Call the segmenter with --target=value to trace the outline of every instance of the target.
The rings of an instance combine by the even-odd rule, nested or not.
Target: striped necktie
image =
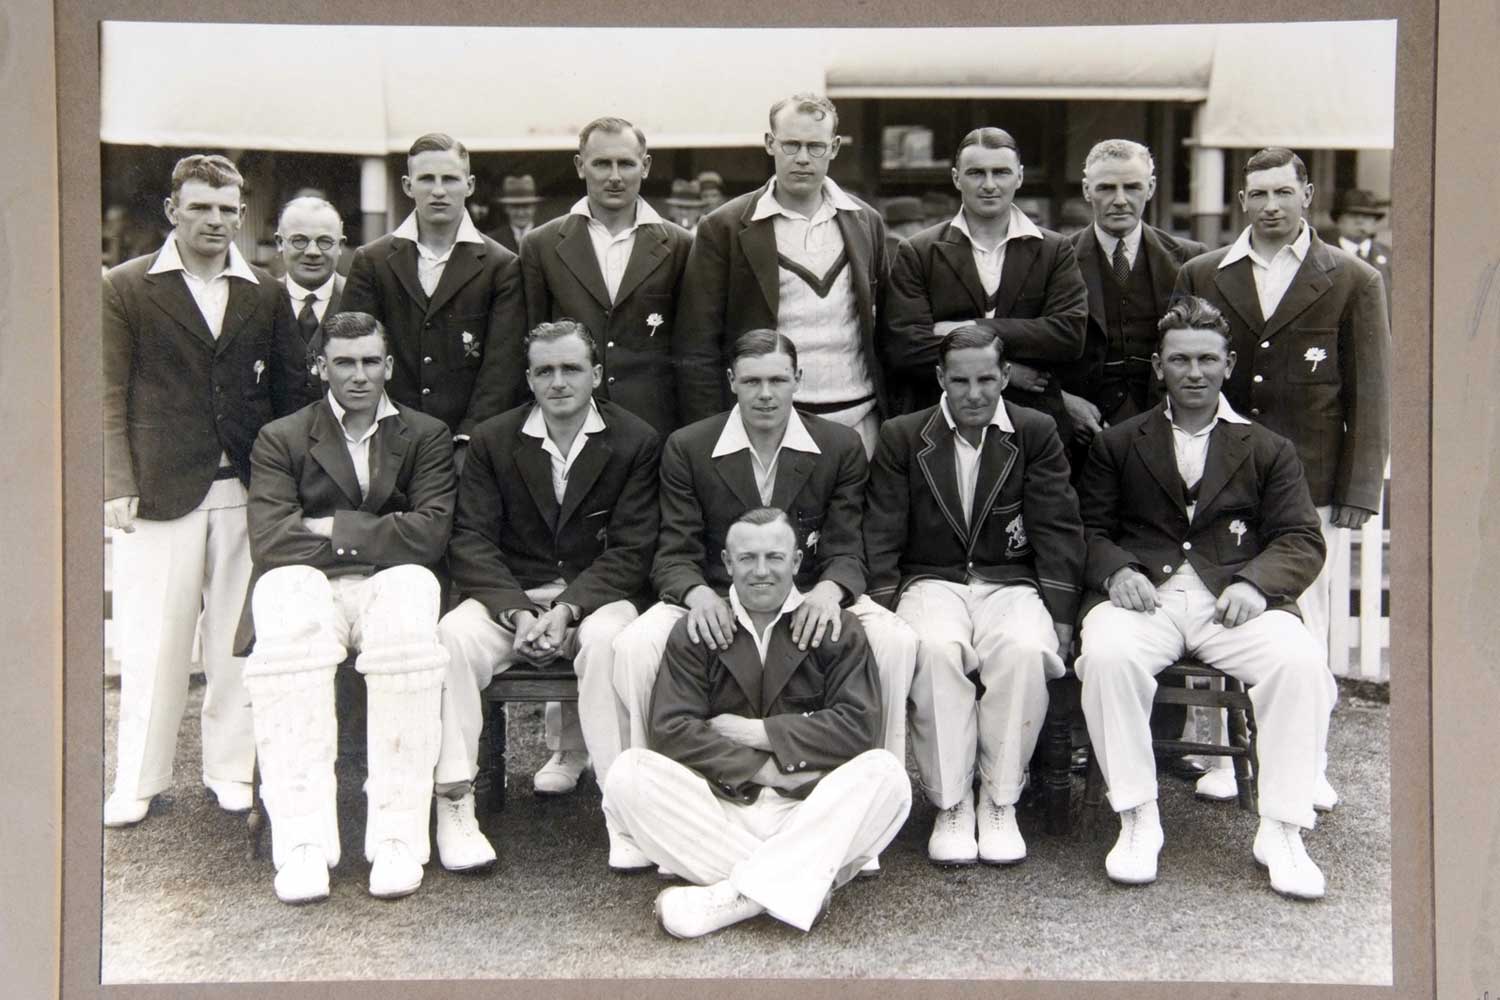
[[[1115,279],[1122,289],[1129,283],[1130,263],[1126,255],[1124,240],[1120,239],[1116,244],[1112,259],[1112,266]]]

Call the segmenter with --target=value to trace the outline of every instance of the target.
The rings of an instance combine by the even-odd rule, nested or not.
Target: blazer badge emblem
[[[1016,553],[1027,548],[1028,541],[1024,526],[1023,516],[1019,514],[1006,525],[1006,530],[1008,534],[1007,554]]]

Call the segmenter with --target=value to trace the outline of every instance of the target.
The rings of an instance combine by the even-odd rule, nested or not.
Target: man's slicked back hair
[[[175,200],[186,181],[198,181],[215,188],[237,186],[243,195],[244,180],[233,161],[219,154],[194,154],[180,158],[174,166],[171,177],[171,193]]]

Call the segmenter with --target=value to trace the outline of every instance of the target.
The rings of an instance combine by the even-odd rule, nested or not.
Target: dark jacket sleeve
[[[878,745],[881,696],[877,674],[864,631],[852,613],[842,612],[842,632],[838,644],[825,639],[814,654],[819,659],[825,679],[822,708],[809,712],[788,712],[769,716],[763,721],[772,750],[781,771],[831,770]]]
[[[1259,488],[1259,530],[1263,543],[1261,551],[1235,574],[1235,578],[1250,582],[1269,598],[1293,603],[1314,580],[1323,567],[1326,551],[1320,523],[1294,445],[1288,440],[1278,437],[1272,458],[1261,473]]]
[[[660,450],[660,437],[654,433],[642,439],[631,461],[628,476],[610,515],[606,528],[608,543],[604,551],[562,591],[557,600],[578,605],[586,616],[611,601],[626,599],[640,591],[647,581],[659,533],[660,513],[658,501]]]
[[[1079,485],[1080,505],[1087,551],[1083,578],[1088,587],[1103,592],[1107,590],[1104,581],[1117,570],[1128,565],[1142,566],[1141,562],[1135,555],[1116,544],[1115,539],[1119,533],[1121,496],[1119,458],[1118,449],[1110,448],[1109,434],[1097,434],[1092,441]]]
[[[1043,599],[1055,622],[1072,625],[1077,617],[1085,557],[1085,545],[1077,498],[1070,483],[1070,468],[1054,425],[1049,420],[1027,421],[1025,465],[1023,485],[1023,518],[1029,540],[1033,546],[1036,572]]]
[[[713,784],[720,795],[747,800],[759,791],[751,780],[771,754],[737,744],[715,732],[707,721],[711,717],[712,671],[727,671],[705,644],[692,642],[687,636],[685,620],[678,622],[668,639],[651,698],[647,737],[649,748],[695,771]]]
[[[906,543],[909,502],[908,451],[896,425],[888,423],[881,428],[871,467],[863,526],[868,578],[868,594],[873,601],[889,609],[893,609],[900,582],[899,562]]]
[[[1391,343],[1385,293],[1379,272],[1370,267],[1368,275],[1352,293],[1339,332],[1339,357],[1342,368],[1342,397],[1345,430],[1335,473],[1333,497],[1335,503],[1374,512],[1379,509],[1383,490],[1385,465],[1390,445],[1390,369]]]
[[[902,241],[890,266],[888,286],[885,296],[885,335],[882,339],[886,363],[893,370],[911,378],[933,377],[934,368],[937,364],[939,339],[933,335],[934,320],[928,295],[928,277],[924,258],[910,242]]]
[[[509,609],[533,609],[534,604],[506,564],[500,546],[500,531],[507,515],[488,435],[482,430],[471,439],[459,484],[454,526],[449,547],[449,567],[453,582],[459,592],[482,603],[494,619]]]
[[[666,441],[660,462],[660,533],[652,573],[652,581],[663,601],[680,605],[690,589],[707,583],[703,570],[705,556],[704,539],[704,517],[693,483],[691,463],[680,434],[672,434]]]
[[[270,382],[273,411],[279,417],[298,411],[319,397],[322,382],[308,380],[306,348],[295,324],[288,296],[282,291],[283,286],[277,281],[274,287],[273,337],[274,361],[270,373]],[[263,280],[271,280],[268,274]]]
[[[866,582],[863,548],[862,524],[868,468],[862,444],[853,441],[839,458],[840,462],[833,492],[829,498],[817,549],[819,581],[829,580],[841,586],[851,602],[865,592]]]
[[[724,344],[729,276],[730,220],[718,218],[716,213],[704,219],[696,231],[684,270],[674,326],[672,350],[676,376],[680,419],[684,426],[724,411],[726,394]]]
[[[385,566],[410,564],[429,565],[438,562],[447,547],[452,526],[456,489],[451,439],[444,425],[424,429],[414,445],[413,471],[404,491],[408,501],[408,510],[379,514],[356,510],[335,511],[332,538],[335,558],[341,549],[350,554],[350,561]]]
[[[127,430],[129,386],[133,357],[133,344],[131,326],[123,300],[110,275],[103,278],[103,322],[102,326],[103,376],[102,414],[105,474],[104,500],[139,495]]]
[[[524,382],[524,364],[522,346],[527,320],[519,258],[500,247],[491,245],[488,253],[503,252],[508,258],[493,272],[490,307],[483,358],[471,393],[467,412],[457,428],[456,435],[471,435],[480,422],[511,408],[519,402]]]
[[[252,472],[247,504],[248,533],[252,559],[257,568],[270,568],[289,565],[308,565],[322,568],[335,565],[332,541],[305,528],[302,523],[304,514],[298,488],[300,470],[287,435],[274,425],[266,425],[259,434],[251,451]]]
[[[1077,361],[1084,352],[1088,314],[1087,290],[1071,243],[1064,238],[1047,240],[1057,248],[1045,281],[1042,314],[1035,318],[998,317],[979,320],[979,324],[995,331],[1003,342],[1008,357],[1054,363]]]

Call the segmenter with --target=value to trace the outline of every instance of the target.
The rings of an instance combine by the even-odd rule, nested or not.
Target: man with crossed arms
[[[916,637],[905,623],[864,596],[865,579],[860,531],[867,466],[862,442],[851,428],[794,410],[791,402],[801,380],[797,348],[788,337],[768,329],[743,333],[735,343],[728,381],[738,401],[733,410],[682,428],[667,439],[661,463],[661,535],[651,575],[661,600],[622,632],[615,642],[615,685],[629,713],[631,746],[645,746],[651,693],[669,633],[685,617],[688,638],[718,651],[730,646],[737,624],[726,594],[730,580],[727,567],[711,554],[722,549],[731,523],[746,510],[769,504],[787,512],[806,556],[795,580],[805,597],[792,615],[791,634],[800,648],[817,647],[827,636],[837,641],[842,629],[841,608],[846,607],[864,627],[879,675],[882,700],[881,745],[904,762],[906,703],[916,652]]]

